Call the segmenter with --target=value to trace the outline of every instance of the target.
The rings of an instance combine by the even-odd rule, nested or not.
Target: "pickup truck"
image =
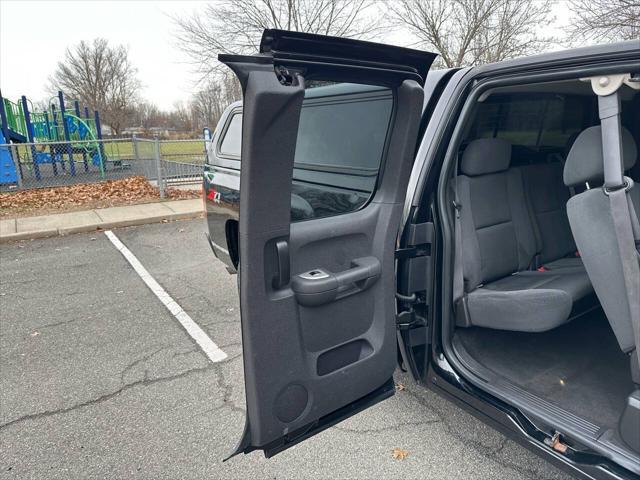
[[[471,68],[432,70],[434,53],[354,40],[278,30],[265,30],[257,56],[221,55],[219,59],[237,74],[245,100],[230,105],[221,117],[210,144],[203,185],[209,244],[231,273],[238,273],[247,407],[245,432],[233,454],[262,450],[268,458],[395,394],[394,369],[408,369],[419,384],[434,390],[579,478],[637,478],[640,473],[640,264],[638,260],[640,196],[637,143],[640,139],[640,41],[561,51]]]

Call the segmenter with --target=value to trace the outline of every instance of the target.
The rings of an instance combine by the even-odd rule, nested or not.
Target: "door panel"
[[[414,64],[370,68],[380,58],[388,59],[390,47],[401,61],[403,49],[340,39],[327,39],[334,48],[337,42],[346,45],[340,52],[357,52],[357,61],[341,56],[337,71],[334,58],[326,65],[320,55],[323,36],[291,34],[302,43],[285,45],[295,53],[295,71],[288,69],[290,56],[280,49],[270,65],[263,57],[222,57],[239,76],[244,89],[244,103],[239,230],[240,267],[239,276],[247,413],[245,434],[235,453],[262,449],[268,457],[395,393],[392,377],[396,361],[394,253],[395,243],[412,163],[423,100],[420,77]],[[360,210],[340,215],[291,223],[292,175],[306,75],[327,81],[341,80],[347,66],[349,81],[385,86],[393,92],[393,107],[383,151],[376,189],[370,201]],[[406,50],[406,58],[422,60],[420,72],[432,62],[434,55]],[[305,53],[305,43],[310,37],[314,46],[313,55]],[[265,32],[268,43],[279,33]],[[264,44],[262,51],[275,51]]]

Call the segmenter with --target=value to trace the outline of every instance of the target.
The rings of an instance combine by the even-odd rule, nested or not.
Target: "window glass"
[[[329,84],[324,82],[306,89],[299,125],[294,164],[292,195],[292,221],[330,216],[354,211],[366,203],[374,191],[387,137],[393,106],[393,94],[388,88],[351,84]]]
[[[295,159],[296,166],[325,166],[367,170],[377,172],[384,147],[393,101],[389,90],[381,90],[352,98],[344,97],[310,98],[306,101],[301,113]]]
[[[307,86],[300,118],[294,163],[292,194],[292,221],[296,221],[347,213],[361,208],[368,200],[374,191],[387,137],[393,106],[392,90],[382,87],[342,83],[316,82]],[[219,147],[219,153],[223,156],[232,156],[239,159],[241,146],[242,114],[238,112],[231,117]]]
[[[585,127],[585,116],[588,112],[590,107],[588,99],[584,97],[567,95],[557,95],[532,94],[528,95],[504,95],[492,98],[478,105],[477,113],[467,139],[496,137],[507,140],[514,145],[518,145],[530,147],[565,147],[570,138]]]
[[[232,115],[231,119],[224,133],[224,136],[220,145],[220,154],[228,156],[240,157],[241,149],[242,123],[242,114],[237,113]]]
[[[544,106],[544,102],[537,99],[523,99],[518,101],[514,101],[507,103],[503,109],[503,113],[498,119],[498,125],[496,137],[504,139],[515,145],[536,146],[540,129]]]
[[[503,104],[491,102],[493,103],[484,102],[484,103],[479,104],[473,127],[472,138],[490,138],[494,137],[499,118]]]
[[[585,116],[588,106],[582,99],[574,97],[563,97],[555,96],[548,101],[544,124],[540,140],[540,144],[545,146],[566,147],[571,137],[573,137],[584,128]]]

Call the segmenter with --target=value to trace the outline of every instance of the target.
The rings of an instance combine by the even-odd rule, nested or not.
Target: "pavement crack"
[[[187,370],[179,374],[168,376],[149,379],[145,370],[145,378],[131,383],[126,384],[114,391],[86,401],[68,407],[31,414],[25,415],[0,425],[0,432],[11,426],[27,421],[40,419],[62,414],[66,414],[85,407],[91,406],[105,402],[117,396],[126,391],[140,386],[145,387],[156,384],[170,382],[193,375],[213,370],[213,366],[207,366],[198,368]]]
[[[149,360],[157,354],[169,348],[169,346],[165,345],[137,359],[131,363],[126,366],[123,370],[120,375],[120,380],[122,384],[126,384],[124,380],[125,375],[134,368],[139,365]],[[145,368],[145,378],[146,380],[147,371]]]
[[[222,400],[222,404],[219,408],[227,407],[234,411],[245,414],[245,409],[235,404],[232,398],[233,387],[226,381],[224,377],[224,373],[222,369],[218,369],[216,372],[216,381],[218,388],[223,392]]]
[[[194,347],[190,349],[183,351],[179,351],[172,354],[171,358],[174,359],[178,357],[185,356],[194,353],[200,353],[201,351],[199,347]]]
[[[60,326],[69,324],[84,320],[84,318],[71,318],[73,319],[68,319],[63,321],[52,323],[46,324],[39,326],[35,327],[36,330],[40,330],[44,329],[53,328]]]
[[[453,439],[474,450],[479,454],[501,466],[517,472],[526,478],[536,479],[540,479],[540,472],[533,468],[529,468],[520,464],[510,462],[508,458],[502,458],[500,455],[507,445],[513,442],[501,433],[497,432],[502,436],[499,446],[490,446],[477,440],[466,437],[460,432],[460,422],[454,421],[452,425],[448,420],[446,416],[420,395],[408,388],[405,393],[411,396],[421,405],[432,414],[438,418],[447,434]]]

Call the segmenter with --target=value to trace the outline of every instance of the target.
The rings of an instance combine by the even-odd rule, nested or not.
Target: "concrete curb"
[[[46,228],[13,233],[7,233],[0,235],[0,243],[5,243],[23,240],[35,239],[96,231],[124,227],[136,226],[163,222],[164,221],[171,221],[193,219],[202,217],[204,212],[202,208],[190,211],[170,212],[160,215],[152,215],[113,221],[90,222],[85,224],[69,226],[61,226],[57,228]],[[169,205],[165,205],[170,209]]]

